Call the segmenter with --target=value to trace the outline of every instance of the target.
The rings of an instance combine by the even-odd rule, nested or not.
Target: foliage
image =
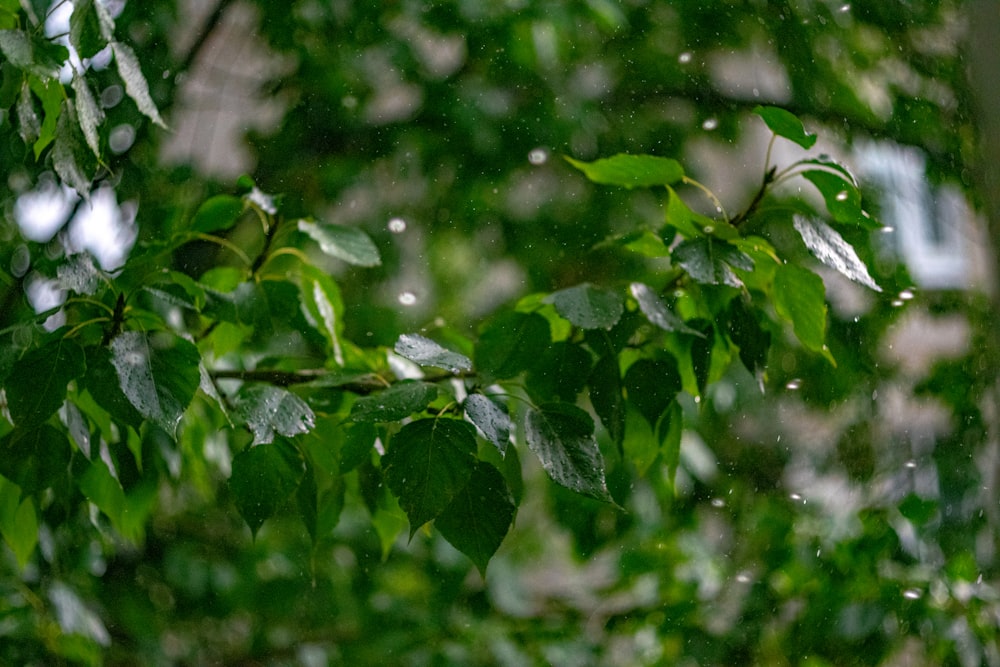
[[[234,188],[184,184],[184,173],[143,173],[104,150],[110,116],[92,94],[110,74],[74,64],[67,84],[59,73],[70,52],[42,34],[42,21],[17,3],[3,4],[3,109],[12,109],[26,170],[50,168],[85,201],[98,183],[115,178],[122,197],[154,185],[142,204],[139,241],[121,266],[99,267],[86,253],[45,253],[17,238],[4,253],[28,252],[28,265],[0,275],[7,288],[0,370],[7,421],[0,423],[0,529],[21,574],[2,585],[12,640],[5,659],[28,662],[48,653],[92,665],[146,649],[181,662],[223,661],[295,647],[263,629],[272,624],[296,636],[330,609],[343,615],[303,642],[327,658],[366,662],[399,650],[418,663],[436,659],[412,649],[465,624],[468,632],[437,655],[459,663],[578,663],[610,649],[580,631],[559,642],[560,628],[579,623],[585,604],[567,595],[563,608],[537,610],[530,591],[502,591],[559,530],[527,530],[535,519],[562,524],[580,558],[623,544],[619,578],[598,592],[608,603],[595,617],[604,639],[652,636],[650,647],[631,646],[637,661],[774,662],[794,652],[836,662],[844,640],[861,656],[888,659],[906,649],[895,638],[914,635],[945,657],[952,623],[965,622],[961,643],[987,656],[996,604],[989,588],[965,589],[981,571],[967,550],[959,550],[939,572],[909,552],[903,518],[922,542],[935,529],[936,504],[911,494],[888,507],[869,504],[825,531],[826,514],[799,523],[797,498],[757,492],[779,484],[774,451],[753,462],[719,410],[721,392],[737,384],[747,405],[808,378],[864,378],[873,341],[851,348],[851,340],[885,326],[895,315],[881,296],[866,330],[832,320],[825,287],[833,273],[878,295],[907,287],[903,271],[878,270],[869,238],[878,227],[848,166],[818,152],[773,165],[778,141],[809,151],[818,140],[797,115],[773,105],[744,104],[755,116],[728,118],[730,132],[755,122],[771,132],[756,190],[733,215],[676,149],[667,156],[619,152],[602,159],[592,142],[557,141],[576,157],[544,166],[580,192],[591,192],[568,174],[627,191],[597,195],[595,209],[570,226],[566,207],[541,232],[504,220],[505,239],[536,254],[531,291],[477,319],[459,294],[438,304],[450,318],[425,327],[371,306],[362,288],[400,265],[391,237],[345,220],[314,194],[354,185],[377,187],[377,162],[390,152],[435,141],[393,122],[350,160],[322,165],[334,137],[311,115],[348,102],[364,62],[330,69],[324,47],[288,43],[296,28],[314,37],[345,20],[331,9],[262,7],[274,46],[299,52],[298,94],[311,99],[290,112],[285,126],[311,128],[303,145],[286,151],[292,131],[261,139],[261,168]],[[68,44],[85,59],[110,46],[120,83],[140,114],[161,127],[152,56],[115,39],[116,23],[137,21],[133,2],[116,18],[97,0],[73,4]],[[471,135],[468,161],[441,163],[430,180],[469,185],[477,167],[501,177],[512,152],[497,149],[534,113],[558,118],[553,102],[520,90],[511,117],[485,124],[478,117],[422,118],[417,126],[459,126],[450,136]],[[433,9],[443,27],[472,10],[491,38],[514,50],[504,74],[545,72],[545,49],[526,56],[517,35],[543,40],[573,22],[567,6],[551,18],[520,19],[501,10]],[[839,75],[827,78],[832,91],[792,70],[802,104],[880,124]],[[471,237],[489,194],[440,203],[454,208],[437,231]],[[739,525],[758,529],[728,537],[731,562],[700,537],[727,504]],[[39,313],[22,301],[30,270],[66,295],[59,305]],[[714,458],[690,439],[697,430],[720,460],[746,470],[723,497],[714,485]],[[614,7],[589,2],[592,23],[626,26],[630,19]],[[361,641],[379,620],[379,605],[393,613],[376,647]],[[446,238],[426,261],[434,272],[447,273]],[[383,50],[372,32],[354,36],[377,63]],[[112,635],[87,598],[116,609]],[[890,30],[892,19],[866,8],[858,19]],[[470,560],[481,575],[479,592],[462,588]],[[473,640],[501,622],[500,638],[482,650]],[[255,628],[240,626],[244,608],[265,609]],[[207,604],[220,628],[198,627],[198,609]],[[789,182],[810,188],[817,200],[790,196]],[[687,6],[676,11],[678,22],[707,20]],[[483,612],[486,593],[511,621]],[[553,622],[551,633],[529,626],[533,615]],[[313,594],[300,607],[290,603],[311,584]],[[961,150],[938,146],[942,163]],[[436,623],[426,600],[447,611]],[[640,590],[649,572],[667,573]],[[486,85],[465,71],[465,85]],[[495,560],[510,541],[511,559]],[[963,398],[956,408],[979,415]],[[177,627],[158,620],[168,609]],[[130,580],[147,594],[130,595]]]

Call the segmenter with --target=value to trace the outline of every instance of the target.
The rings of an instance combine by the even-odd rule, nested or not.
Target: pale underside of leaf
[[[399,337],[394,347],[394,351],[401,356],[423,366],[432,366],[445,369],[455,373],[472,368],[472,361],[464,355],[451,351],[432,340],[418,334],[404,334]]]
[[[119,73],[125,85],[126,93],[136,104],[140,112],[162,128],[167,129],[149,92],[147,81],[141,70],[138,59],[130,47],[120,42],[110,41]],[[102,34],[104,29],[102,20]]]
[[[869,274],[866,266],[854,249],[838,232],[821,220],[795,215],[794,225],[808,249],[825,265],[836,270],[850,279],[879,292],[882,291]]]
[[[104,114],[94,97],[85,79],[74,71],[72,82],[73,89],[76,94],[76,109],[81,129],[88,146],[96,157],[100,158],[100,152],[98,128],[104,121]]]

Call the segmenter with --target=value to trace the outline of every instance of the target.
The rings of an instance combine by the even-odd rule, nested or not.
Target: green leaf
[[[112,362],[111,351],[104,347],[94,346],[86,349],[87,369],[83,381],[84,386],[96,404],[112,417],[125,425],[132,426],[137,433],[141,428],[144,418],[136,409],[122,391],[119,377]]]
[[[244,212],[244,201],[240,198],[224,194],[211,197],[201,204],[194,215],[191,224],[191,229],[197,232],[208,233],[230,229],[237,221]]]
[[[709,284],[742,287],[743,283],[733,270],[734,267],[745,271],[752,271],[754,267],[753,259],[731,244],[711,238],[705,237],[696,239],[683,241],[674,250],[673,255],[675,262],[685,269],[692,278],[698,282]]]
[[[923,499],[914,493],[910,493],[899,503],[898,508],[900,514],[916,526],[921,528],[930,521],[938,512],[938,502],[931,499]]]
[[[826,354],[831,361],[825,343],[825,337],[827,321],[827,307],[825,299],[825,288],[821,278],[807,269],[795,265],[787,264],[779,267],[775,275],[773,297],[776,313],[791,323],[796,336],[807,349]]]
[[[330,536],[338,523],[345,501],[345,486],[342,476],[338,475],[331,478],[330,483],[322,487],[317,486],[317,481],[313,466],[307,465],[305,473],[297,489],[296,498],[301,517],[314,545]]]
[[[673,401],[682,388],[682,379],[676,362],[671,356],[658,359],[639,359],[627,369],[623,384],[629,401],[634,405],[653,428],[666,409]]]
[[[306,220],[298,220],[298,229],[305,233],[317,242],[324,253],[353,265],[365,267],[372,267],[380,265],[381,261],[378,249],[370,237],[359,228],[327,223],[318,223]]]
[[[100,140],[98,132],[98,128],[103,122],[105,118],[103,111],[95,99],[85,79],[74,70],[72,81],[72,87],[75,93],[75,106],[80,127],[88,146],[96,158],[100,158]]]
[[[843,239],[838,232],[821,220],[795,215],[793,224],[807,248],[824,264],[836,270],[852,280],[868,287],[878,292],[882,291],[869,274],[866,265],[861,260],[852,246]]]
[[[548,321],[536,313],[526,313],[514,311],[507,311],[494,318],[482,332],[475,349],[475,358],[476,366],[485,381],[511,378],[535,365],[543,354],[550,341],[550,331]]]
[[[710,218],[694,213],[680,197],[673,188],[668,187],[668,200],[665,212],[665,223],[680,232],[683,237],[690,239],[704,235],[704,228],[712,222]]]
[[[672,312],[668,308],[654,291],[648,286],[642,283],[635,282],[630,285],[630,292],[636,300],[641,311],[651,323],[666,331],[676,331],[696,335],[702,335],[688,326],[683,320]]]
[[[806,149],[810,149],[816,142],[819,137],[806,131],[800,119],[793,114],[782,108],[770,106],[758,106],[752,111],[762,118],[770,130],[776,135],[790,140]]]
[[[43,80],[32,76],[27,78],[30,89],[41,101],[43,109],[43,119],[39,136],[32,147],[36,161],[40,157],[42,152],[52,143],[56,136],[59,120],[62,116],[62,110],[65,99],[65,91],[59,80]]]
[[[499,547],[510,528],[516,509],[512,496],[501,473],[491,465],[480,461],[476,465],[467,484],[452,500],[435,521],[435,526],[444,538],[457,549],[470,558],[484,577],[488,563]]]
[[[595,365],[588,381],[590,388],[590,399],[595,411],[616,445],[620,446],[625,439],[626,412],[617,355],[610,353],[601,357]]]
[[[101,31],[102,27],[96,10],[94,6],[94,0],[74,0],[73,5],[73,10],[70,20],[70,26],[69,41],[82,59],[91,58],[99,51],[107,45],[108,39],[102,38]]]
[[[422,366],[431,366],[445,369],[455,373],[465,370],[472,370],[472,361],[466,356],[447,349],[430,339],[418,334],[404,334],[399,337],[394,347],[396,353]]]
[[[680,452],[683,429],[683,413],[679,403],[674,401],[660,419],[657,425],[657,433],[661,441],[661,454],[667,469],[668,484],[673,488],[677,470],[680,460]]]
[[[703,321],[701,329],[702,336],[691,339],[690,345],[691,363],[697,391],[700,396],[704,396],[708,383],[711,367],[712,356],[715,340],[715,329],[710,321]]]
[[[172,437],[184,412],[198,388],[200,381],[200,354],[193,344],[171,333],[129,331],[119,335],[111,343],[112,363],[117,373],[122,392],[141,415],[157,424]]]
[[[578,493],[600,500],[613,503],[606,485],[603,459],[593,434],[594,424],[590,415],[574,405],[566,403],[549,403],[527,411],[525,422],[525,437],[529,446],[539,459],[551,479],[560,485]]]
[[[234,456],[232,462],[232,473],[228,484],[239,512],[255,536],[264,521],[274,515],[289,499],[298,486],[304,474],[303,462],[297,450],[282,439],[270,444],[248,447]]]
[[[593,359],[591,354],[579,344],[562,341],[549,345],[529,372],[526,387],[531,395],[545,401],[554,400],[571,403],[575,402],[578,395],[583,389],[592,370]]]
[[[109,40],[115,57],[116,64],[119,74],[125,85],[126,94],[136,103],[138,110],[155,124],[163,128],[168,129],[149,93],[147,81],[142,72],[139,61],[134,52],[129,46],[117,41],[110,41],[112,36],[108,35],[104,38]],[[102,33],[106,22],[102,16]]]
[[[383,459],[383,468],[386,482],[409,519],[411,535],[424,524],[438,516],[468,483],[476,464],[475,453],[476,449],[475,430],[467,422],[445,418],[417,420],[405,425],[392,439],[388,450]]]
[[[554,292],[544,299],[543,303],[550,303],[554,305],[559,314],[575,325],[584,329],[611,329],[620,319],[624,307],[622,298],[618,293],[595,287],[587,282],[576,286]]]
[[[513,424],[505,409],[493,399],[482,394],[474,393],[468,395],[463,405],[466,416],[500,452],[501,456],[505,455]]]
[[[332,278],[314,266],[306,265],[301,267],[300,286],[300,298],[306,320],[313,328],[320,332],[330,345],[330,352],[335,363],[339,366],[343,366],[344,360],[341,338],[343,327],[344,306],[339,288]],[[274,311],[273,306],[270,312]]]
[[[33,500],[29,496],[21,500],[21,491],[16,484],[0,477],[0,533],[15,554],[19,567],[23,569],[27,564],[38,542],[38,520]]]
[[[438,389],[434,384],[411,380],[404,380],[372,395],[359,398],[352,406],[349,419],[356,422],[387,422],[398,421],[426,408],[438,395]]]
[[[125,494],[120,483],[112,475],[104,461],[97,457],[87,465],[86,469],[77,479],[77,485],[85,497],[92,502],[111,520],[112,524],[121,532],[119,528],[122,522],[122,517],[125,506]]]
[[[211,318],[253,328],[261,333],[269,332],[271,328],[271,315],[266,298],[260,283],[253,281],[240,283],[231,291],[221,292],[204,286],[205,305],[202,313]]]
[[[7,404],[12,420],[17,425],[27,427],[42,423],[61,406],[66,397],[68,382],[85,374],[85,358],[82,348],[71,339],[58,338],[30,352],[13,364],[6,382]]]
[[[64,100],[58,119],[55,136],[55,140],[51,156],[53,167],[63,182],[76,190],[79,195],[88,200],[91,188],[91,179],[81,166],[81,154],[84,150],[81,146],[76,133],[77,118],[72,100]]]
[[[359,423],[355,424],[344,424],[342,427],[344,431],[344,441],[341,447],[340,454],[339,468],[341,472],[345,473],[355,469],[363,463],[370,460],[377,435],[376,427],[370,423]]]
[[[880,225],[862,210],[861,192],[852,182],[839,175],[826,170],[808,170],[801,172],[802,176],[814,184],[823,196],[826,206],[835,221],[840,223],[856,225],[869,230],[879,229]]]
[[[53,79],[57,77],[60,69],[69,56],[69,52],[65,47],[51,42],[38,34],[16,30],[0,30],[0,51],[11,64],[20,69],[43,79]]]
[[[600,184],[617,185],[629,188],[642,187],[665,186],[682,180],[684,176],[683,168],[676,160],[648,155],[638,155],[618,154],[609,158],[604,158],[591,162],[582,162],[569,157],[565,158],[570,164],[583,172],[589,180]]]
[[[243,419],[254,435],[253,446],[273,442],[276,433],[288,437],[309,432],[314,426],[315,416],[310,407],[300,397],[284,388],[268,385],[244,385],[237,394],[234,407],[238,415]]]
[[[72,449],[71,445],[64,432],[48,424],[41,424],[29,427],[17,427],[0,440],[0,474],[19,486],[24,494],[35,494],[55,484],[67,475]]]
[[[17,116],[19,133],[25,144],[30,145],[38,140],[41,135],[42,126],[35,109],[32,93],[28,81],[23,81],[17,99],[16,112]]]
[[[731,301],[727,310],[728,333],[731,339],[739,348],[739,355],[742,362],[748,371],[756,377],[762,386],[771,342],[771,333],[763,329],[753,312],[752,306],[742,298],[738,297]]]

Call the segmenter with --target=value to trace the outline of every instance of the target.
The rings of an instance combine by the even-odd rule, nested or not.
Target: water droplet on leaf
[[[535,148],[529,152],[528,157],[529,162],[533,165],[541,165],[548,161],[548,151],[543,148]]]

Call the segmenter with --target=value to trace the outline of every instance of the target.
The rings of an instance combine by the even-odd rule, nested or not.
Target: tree
[[[921,53],[911,34],[940,25],[948,5],[929,4],[903,24],[877,6],[823,7],[807,18],[796,3],[767,3],[759,30],[737,10],[702,6],[626,10],[598,3],[523,11],[444,5],[437,7],[259,7],[270,47],[296,56],[296,75],[277,84],[294,102],[276,134],[255,138],[260,160],[254,176],[223,184],[158,163],[151,126],[180,106],[152,73],[196,63],[197,51],[168,65],[156,42],[172,23],[129,4],[116,18],[102,2],[78,2],[69,17],[69,45],[90,62],[58,75],[70,52],[40,30],[48,5],[2,7],[3,108],[13,110],[5,143],[21,198],[52,170],[82,209],[107,186],[123,201],[138,199],[138,242],[121,266],[102,266],[68,246],[47,254],[7,220],[1,376],[9,419],[2,424],[0,528],[14,558],[4,600],[13,620],[5,660],[127,661],[137,651],[170,662],[368,660],[397,651],[413,662],[580,662],[613,658],[614,641],[630,636],[624,661],[770,662],[787,655],[897,659],[912,650],[989,657],[997,605],[969,539],[936,539],[983,522],[944,519],[948,504],[915,492],[816,515],[828,529],[796,516],[806,493],[785,490],[786,450],[742,446],[722,396],[735,387],[744,406],[786,389],[826,412],[880,386],[876,340],[900,310],[887,297],[854,323],[830,317],[820,265],[872,291],[896,295],[911,287],[902,266],[877,266],[863,188],[844,164],[811,150],[817,138],[792,111],[907,140],[934,129],[927,147],[940,174],[959,173],[967,136],[940,130],[962,117],[963,107],[901,90],[888,120],[829,59],[827,36],[844,40],[861,71],[900,43],[910,49],[909,72],[924,84],[957,63]],[[513,577],[487,569],[503,540],[517,539],[523,513],[543,525],[522,547],[549,555],[562,534],[593,564],[612,546],[626,547],[614,577],[596,608],[600,639],[565,630],[588,604],[569,598],[565,609],[531,608],[531,595],[499,592]],[[694,126],[734,139],[749,125],[767,126],[771,137],[742,208],[716,196],[681,151],[693,132],[654,120],[681,96],[696,100]],[[712,56],[771,34],[794,96],[777,106],[721,93],[711,78]],[[986,428],[975,396],[953,392],[969,369],[953,363],[937,370],[922,387],[947,399],[971,430]],[[508,254],[527,289],[502,306],[461,285],[484,267],[497,277]],[[658,10],[689,36],[672,69],[648,87],[633,83],[664,61]],[[844,466],[856,480],[872,479],[863,462],[878,435],[851,432],[843,448]],[[975,486],[964,452],[935,454],[955,464],[944,490],[960,494]],[[46,278],[66,299],[40,314],[24,296]],[[699,537],[729,507],[729,552]],[[471,617],[474,631],[437,649],[434,640]],[[598,133],[603,117],[623,118],[628,107],[644,119]],[[137,142],[117,153],[110,134],[127,123]],[[391,618],[375,643],[366,642],[373,619],[387,609]],[[778,141],[801,150],[788,165],[771,159]],[[132,102],[103,107],[96,101],[116,85]],[[458,35],[462,54],[444,63],[433,56]],[[715,461],[733,466],[727,495],[716,480]],[[780,186],[794,179],[817,195],[816,203]],[[667,571],[645,594],[636,574]],[[352,35],[348,51],[325,44],[328,34]],[[517,617],[551,620],[552,637]],[[201,35],[234,10],[222,2]],[[386,284],[390,299],[372,298],[372,283]],[[494,623],[504,638],[479,647]],[[394,287],[396,271],[421,283]],[[108,46],[116,69],[98,66]]]

